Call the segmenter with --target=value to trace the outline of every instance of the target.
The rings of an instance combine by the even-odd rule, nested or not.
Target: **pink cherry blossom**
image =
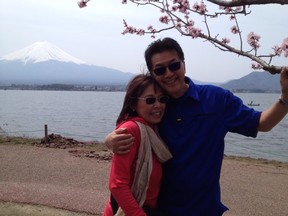
[[[133,34],[136,33],[137,30],[135,30],[137,29],[131,26],[128,26],[127,22],[124,20],[123,21],[124,25],[124,29],[122,33],[123,35],[129,33],[129,34]]]
[[[78,5],[81,9],[82,8],[87,6],[87,2],[91,1],[89,0],[80,0],[79,2],[78,0]]]
[[[226,14],[227,13],[228,14],[233,13],[237,13],[241,11],[242,10],[242,6],[232,7],[234,8],[230,7],[220,6],[219,7],[220,10],[224,10]]]
[[[193,6],[193,9],[199,13],[201,14],[205,14],[206,11],[207,13],[207,8],[205,4],[203,2],[203,0],[199,5],[197,1]]]
[[[231,13],[232,12],[232,8],[231,7],[219,6],[219,10],[220,9],[225,11],[225,13]]]
[[[280,56],[282,53],[282,48],[277,45],[275,45],[272,49],[274,50],[274,54],[278,56]]]
[[[153,28],[152,24],[151,26],[150,24],[147,28],[148,30],[152,30]]]
[[[182,23],[181,22],[177,22],[175,26],[177,29],[181,29],[182,25]]]
[[[162,23],[168,24],[169,22],[169,17],[166,15],[161,17],[160,16],[159,21]]]
[[[282,51],[284,52],[284,56],[287,57],[288,57],[288,37],[284,39],[282,44],[281,47]]]
[[[190,5],[188,0],[179,0],[174,2],[179,4],[178,7],[179,12],[186,13],[188,12],[186,11],[190,9]]]
[[[230,20],[235,20],[236,16],[235,18],[235,15],[231,15],[230,18]]]
[[[154,34],[158,31],[155,29],[153,29],[155,28],[151,25],[150,24],[147,28],[148,30],[149,31]]]
[[[237,6],[235,9],[235,11],[241,11],[242,10],[242,6]]]
[[[255,49],[258,49],[260,46],[259,41],[261,37],[253,32],[250,32],[247,37],[247,41],[249,45]]]
[[[189,20],[187,24],[189,26],[194,26],[195,22],[193,20]]]
[[[257,69],[258,70],[263,68],[261,64],[260,66],[260,64],[256,62],[252,62],[252,67],[253,69]]]
[[[171,11],[176,12],[178,8],[178,7],[174,5],[173,7],[172,5]]]
[[[145,34],[145,30],[143,29],[137,29],[136,32],[137,35],[142,36]]]
[[[222,41],[220,41],[224,44],[226,44],[230,43],[230,39],[226,38],[222,38]]]
[[[235,34],[239,33],[239,28],[238,30],[237,26],[233,26],[231,27],[231,31],[234,35]]]
[[[200,36],[199,35],[201,34],[201,29],[196,28],[192,26],[188,26],[186,29],[186,31],[187,31],[189,35],[191,35],[192,38],[196,38]]]

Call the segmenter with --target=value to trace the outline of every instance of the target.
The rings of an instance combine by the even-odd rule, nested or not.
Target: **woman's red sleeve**
[[[119,154],[114,154],[111,167],[109,182],[109,188],[113,196],[116,200],[118,204],[123,210],[126,216],[146,216],[146,215],[142,208],[138,204],[132,194],[130,189],[132,184],[135,168],[135,163],[137,159],[137,155],[140,143],[140,132],[138,127],[136,123],[132,121],[129,121],[120,126],[121,127],[126,128],[128,132],[132,134],[135,138],[134,142],[130,149],[129,153],[121,155]]]

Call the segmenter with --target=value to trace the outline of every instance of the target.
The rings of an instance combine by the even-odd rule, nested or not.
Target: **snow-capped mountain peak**
[[[38,42],[34,43],[31,45],[19,50],[12,53],[4,56],[0,58],[0,60],[4,60],[9,61],[19,60],[25,63],[25,64],[28,62],[33,63],[42,62],[46,61],[53,60],[64,62],[72,62],[78,64],[85,64],[85,62],[76,58],[65,52],[56,46],[46,41],[42,42]]]

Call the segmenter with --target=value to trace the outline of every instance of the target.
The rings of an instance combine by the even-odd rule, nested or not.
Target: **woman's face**
[[[151,83],[145,90],[138,98],[137,103],[135,109],[140,117],[141,117],[150,124],[158,124],[161,120],[163,116],[165,109],[166,106],[164,102],[167,102],[167,96],[164,96],[162,91],[159,88],[156,93],[154,86]]]

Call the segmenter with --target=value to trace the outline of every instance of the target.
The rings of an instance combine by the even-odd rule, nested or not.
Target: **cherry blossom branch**
[[[273,74],[280,73],[281,67],[279,66],[271,65],[272,59],[277,56],[280,56],[283,51],[285,57],[287,57],[288,49],[288,37],[284,40],[281,46],[276,46],[273,48],[274,52],[273,54],[265,55],[258,55],[258,51],[260,47],[260,36],[252,32],[247,35],[247,42],[251,49],[246,51],[243,50],[243,39],[239,24],[237,19],[237,15],[242,14],[248,15],[245,7],[238,7],[234,8],[226,7],[221,7],[219,8],[225,12],[217,12],[213,14],[209,14],[206,6],[203,2],[199,3],[195,3],[191,8],[189,0],[174,0],[171,7],[169,4],[169,0],[163,1],[153,1],[153,7],[158,3],[157,8],[161,8],[161,12],[166,15],[159,17],[159,21],[165,25],[172,24],[168,29],[173,29],[173,25],[176,30],[183,35],[194,38],[202,38],[209,42],[222,51],[228,51],[244,57],[250,58],[253,61],[252,66],[253,69],[263,69]],[[231,39],[225,38],[221,40],[217,39],[218,33],[215,37],[211,36],[211,31],[207,19],[209,17],[216,17],[220,15],[229,15],[231,20],[235,22],[235,25],[231,27],[231,32],[238,35],[240,46],[236,48],[229,45]],[[153,39],[156,34],[164,30],[164,28],[157,30],[150,25],[147,30],[141,29],[137,29],[127,25],[126,20],[124,27],[127,29],[122,33],[124,34],[128,33],[141,35],[148,34],[152,34]],[[202,15],[205,23],[207,33],[206,34],[200,29],[194,26],[194,21],[190,19],[190,13],[196,13]],[[140,4],[140,0],[130,0],[130,2]],[[177,13],[183,14],[185,20],[182,19]],[[149,5],[151,1],[145,1],[144,5]]]
[[[272,65],[273,58],[278,57],[284,54],[284,57],[288,57],[288,37],[284,39],[282,45],[276,45],[272,48],[273,52],[272,54],[258,54],[260,46],[260,36],[253,32],[250,32],[247,36],[247,44],[252,48],[249,50],[243,50],[243,38],[237,16],[242,15],[249,15],[252,11],[247,11],[245,6],[253,4],[268,4],[272,3],[281,4],[288,4],[288,0],[210,0],[207,1],[220,5],[220,11],[209,13],[206,5],[202,0],[200,3],[196,2],[191,6],[189,0],[130,0],[128,1],[135,4],[138,6],[150,6],[159,8],[161,15],[158,21],[165,26],[158,29],[157,29],[150,25],[145,29],[129,26],[125,20],[123,20],[124,26],[123,34],[134,34],[142,36],[149,33],[154,39],[158,33],[175,29],[182,35],[190,37],[194,39],[199,38],[204,39],[219,49],[226,52],[231,52],[241,56],[249,58],[253,61],[252,66],[253,69],[263,69],[273,74],[280,73],[282,67],[278,66]],[[218,39],[219,35],[217,32],[214,37],[211,32],[208,20],[210,18],[216,18],[224,15],[229,16],[231,21],[234,21],[234,24],[231,28],[231,32],[236,35],[238,35],[239,45],[239,49],[229,45],[230,39],[226,37]],[[192,14],[197,14],[203,17],[206,33],[200,28],[196,27],[191,15]],[[78,3],[79,7],[86,7],[89,0],[82,0]],[[122,4],[127,4],[127,0],[122,0]],[[231,6],[238,6],[236,7],[229,7]]]

